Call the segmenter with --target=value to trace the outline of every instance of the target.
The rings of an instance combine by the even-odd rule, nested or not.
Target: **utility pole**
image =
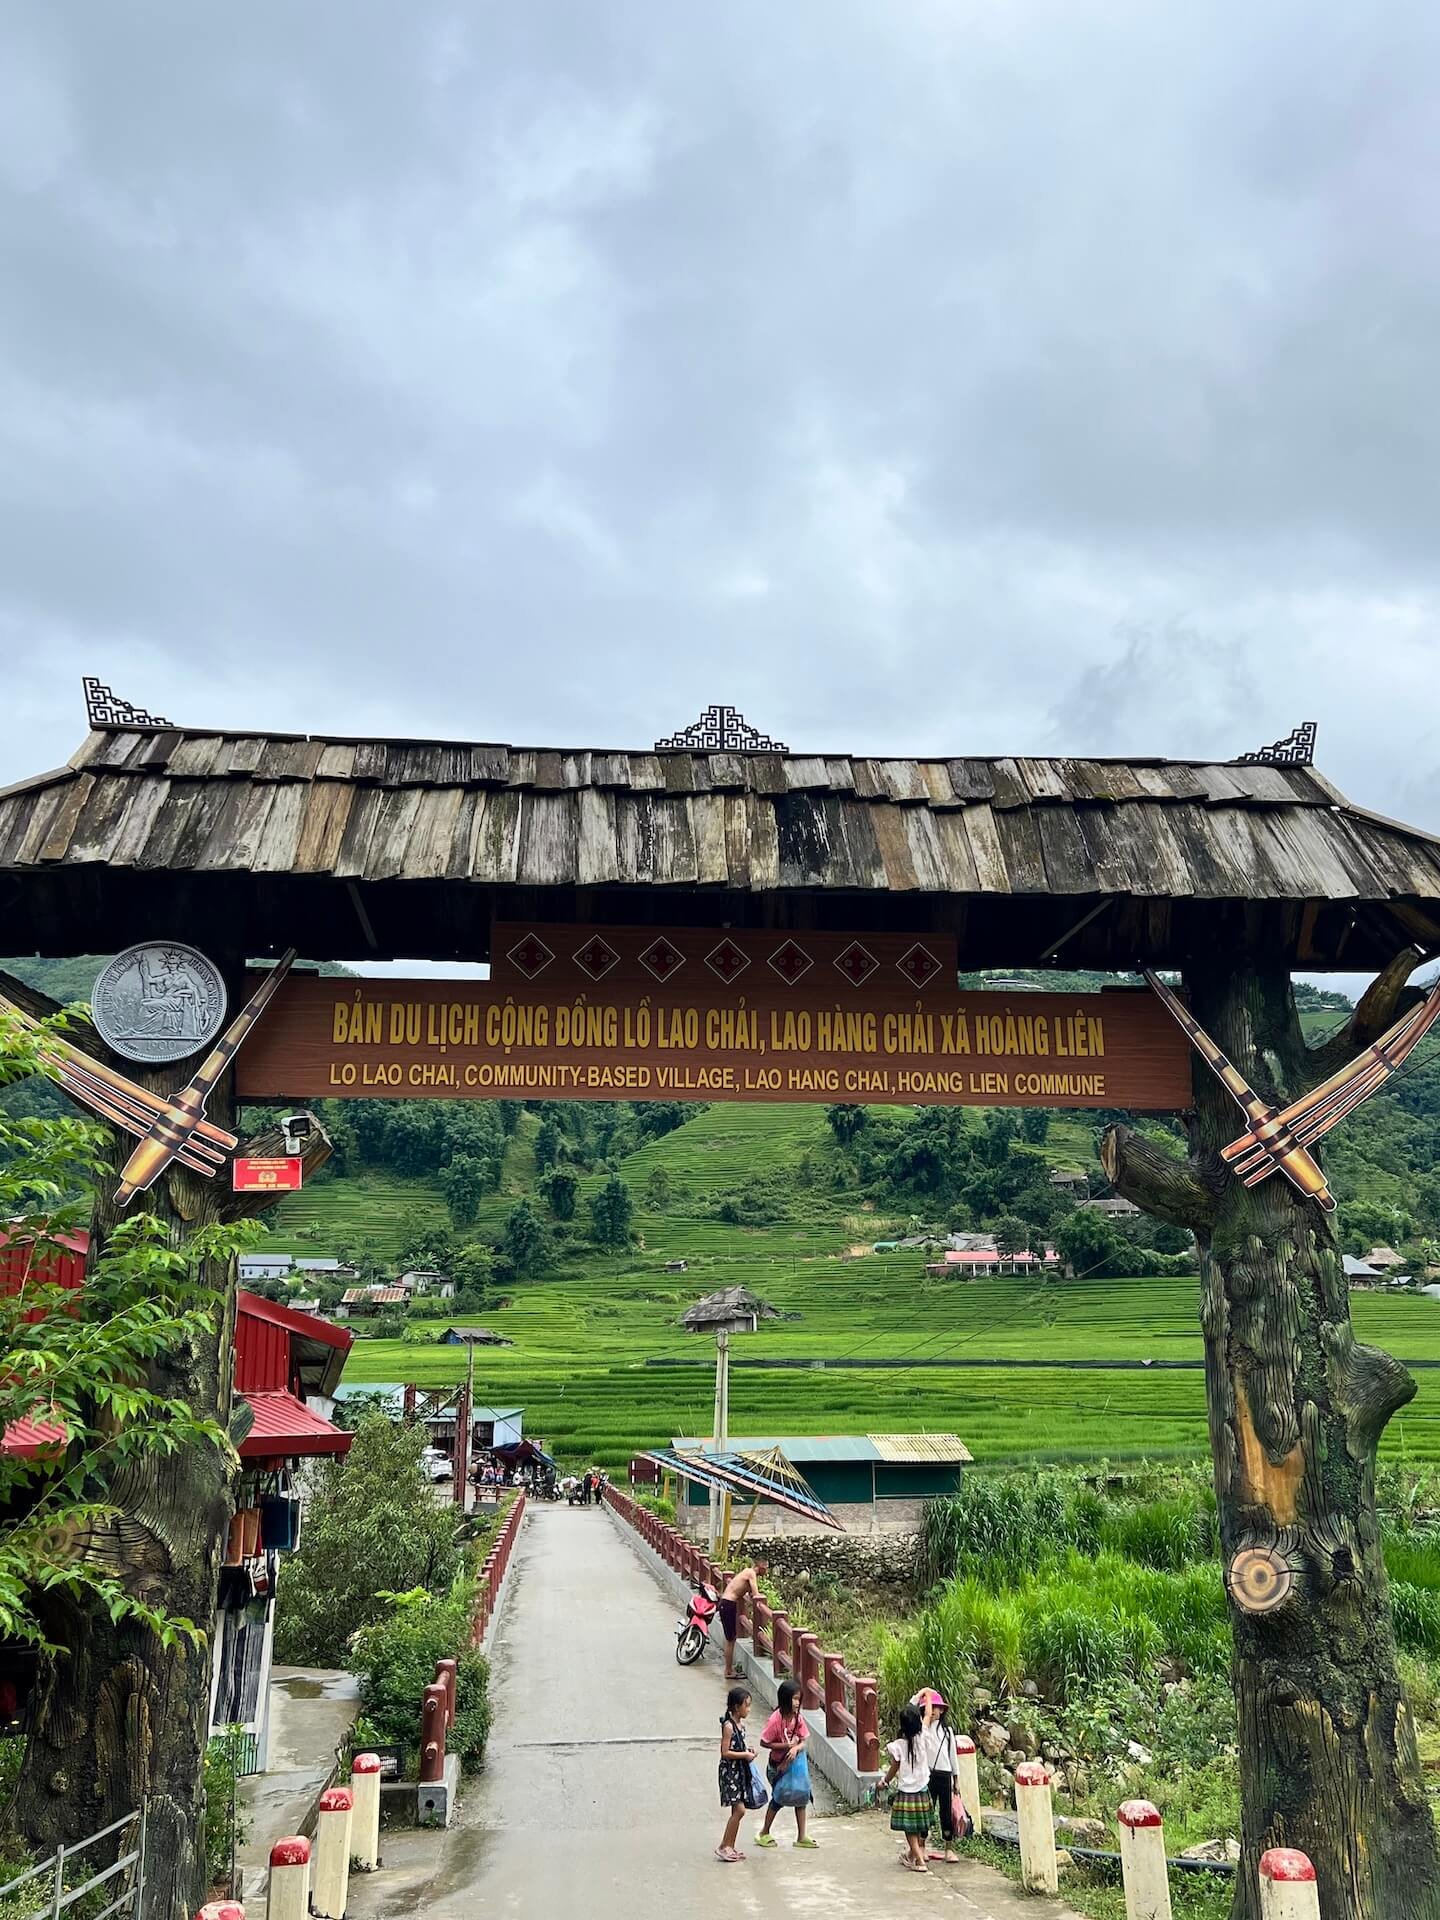
[[[463,1515],[467,1510],[470,1455],[472,1436],[472,1408],[473,1394],[474,1348],[472,1344],[468,1346],[466,1383],[457,1396],[456,1427],[453,1456],[453,1499]]]
[[[716,1382],[713,1432],[715,1452],[724,1452],[728,1443],[729,1330],[723,1326],[716,1332]],[[718,1486],[711,1488],[708,1551],[714,1560],[724,1541],[728,1541],[730,1500],[728,1492],[723,1496]]]

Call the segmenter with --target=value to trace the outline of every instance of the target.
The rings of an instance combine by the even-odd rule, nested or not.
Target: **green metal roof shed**
[[[727,1441],[729,1452],[760,1455],[778,1448],[826,1504],[871,1504],[884,1499],[926,1499],[957,1491],[963,1466],[973,1458],[956,1435],[938,1434],[878,1435],[738,1436]],[[677,1437],[671,1442],[677,1452],[701,1453],[713,1446],[713,1440]],[[703,1487],[691,1484],[686,1493],[687,1505],[707,1505],[709,1494]]]

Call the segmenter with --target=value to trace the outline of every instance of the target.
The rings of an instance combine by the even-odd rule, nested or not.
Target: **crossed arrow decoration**
[[[1298,1100],[1280,1111],[1262,1101],[1222,1050],[1153,972],[1145,970],[1145,979],[1243,1111],[1250,1126],[1222,1150],[1222,1158],[1246,1187],[1254,1187],[1279,1169],[1302,1195],[1316,1201],[1324,1210],[1333,1211],[1336,1203],[1320,1167],[1307,1149],[1369,1097],[1398,1069],[1440,1016],[1440,980],[1425,999],[1346,1066]]]
[[[167,1098],[139,1085],[57,1035],[45,1034],[39,1053],[67,1093],[106,1120],[139,1138],[123,1170],[114,1199],[119,1206],[149,1188],[174,1159],[205,1177],[214,1177],[236,1148],[239,1138],[205,1119],[205,1104],[219,1077],[279,989],[297,954],[290,948],[267,975],[212,1048],[189,1083],[178,1093]],[[0,1009],[33,1032],[40,1024],[1,994]]]

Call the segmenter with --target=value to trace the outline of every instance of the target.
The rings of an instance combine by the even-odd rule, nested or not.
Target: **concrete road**
[[[716,1788],[717,1745],[725,1692],[718,1649],[688,1671],[674,1662],[674,1610],[604,1509],[531,1506],[517,1548],[492,1657],[494,1722],[484,1774],[463,1793],[458,1823],[444,1834],[385,1833],[385,1869],[351,1883],[352,1916],[419,1914],[433,1920],[507,1916],[541,1920],[686,1920],[704,1906],[724,1912],[728,1920],[769,1920],[779,1916],[879,1920],[936,1907],[945,1914],[1034,1919],[1035,1903],[1014,1895],[1002,1877],[973,1864],[937,1869],[927,1879],[903,1873],[882,1817],[816,1814],[818,1852],[793,1851],[793,1817],[780,1815],[781,1844],[773,1853],[746,1846],[748,1861],[725,1867],[712,1858],[724,1824]],[[1074,1920],[1062,1907],[1046,1904],[1049,1920]]]

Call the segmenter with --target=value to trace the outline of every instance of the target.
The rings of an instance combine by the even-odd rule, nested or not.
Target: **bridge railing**
[[[477,1647],[483,1642],[498,1603],[499,1596],[526,1507],[526,1495],[522,1490],[513,1502],[502,1526],[490,1544],[478,1583],[476,1605],[471,1621],[470,1644]]]
[[[745,1596],[737,1621],[739,1638],[750,1640],[754,1655],[768,1657],[775,1677],[794,1676],[800,1684],[802,1705],[818,1713],[823,1710],[826,1735],[832,1738],[848,1736],[855,1741],[858,1771],[865,1773],[881,1772],[877,1683],[873,1677],[853,1674],[838,1653],[826,1653],[815,1634],[795,1630],[785,1609],[773,1609],[764,1598]],[[618,1488],[609,1487],[603,1497],[617,1515],[630,1525],[662,1560],[689,1582],[703,1582],[719,1591],[728,1575],[698,1546]]]

